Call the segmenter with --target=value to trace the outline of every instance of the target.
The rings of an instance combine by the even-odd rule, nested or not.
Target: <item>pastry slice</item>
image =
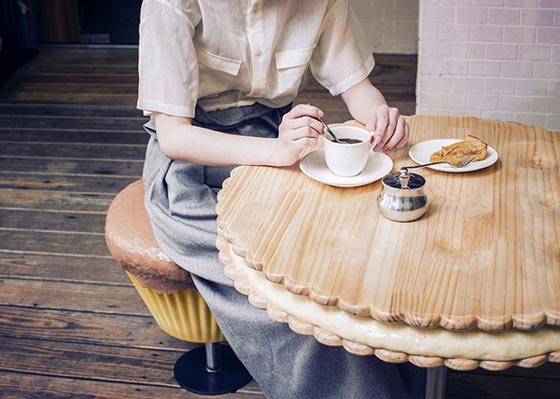
[[[475,155],[473,162],[476,161],[484,160],[486,156],[487,144],[475,136],[468,135],[466,139],[448,146],[444,146],[439,150],[433,153],[430,157],[430,162],[435,162],[442,161],[452,163],[456,163],[470,155]]]

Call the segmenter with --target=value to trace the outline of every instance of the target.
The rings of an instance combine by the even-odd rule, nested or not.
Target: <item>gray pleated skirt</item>
[[[160,149],[152,120],[144,126],[150,137],[144,166],[145,202],[156,239],[164,252],[177,264],[192,273],[195,284],[208,304],[228,342],[267,396],[272,399],[387,398],[422,398],[424,391],[424,371],[408,364],[396,366],[382,362],[373,356],[363,357],[350,354],[341,347],[330,347],[320,344],[313,338],[294,333],[286,325],[272,321],[265,312],[250,305],[246,297],[235,290],[232,282],[224,273],[215,244],[217,236],[216,213],[216,195],[233,167],[210,167],[172,160],[166,157]],[[206,112],[197,107],[193,124],[226,133],[271,138],[276,137],[283,114],[291,108],[272,109],[257,103],[253,106]]]

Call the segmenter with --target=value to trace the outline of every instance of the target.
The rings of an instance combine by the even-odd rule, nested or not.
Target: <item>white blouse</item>
[[[309,69],[316,80],[334,95],[338,95],[367,77],[373,68],[374,60],[355,15],[348,7],[347,0],[143,0],[140,25],[139,68],[139,93],[137,107],[148,112],[160,112],[176,116],[193,117],[196,103],[208,111],[252,104],[256,102],[273,107],[280,107],[292,102],[303,87]]]

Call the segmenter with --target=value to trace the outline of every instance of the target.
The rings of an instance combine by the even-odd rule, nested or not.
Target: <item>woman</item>
[[[324,115],[316,106],[302,105],[291,108],[291,103],[303,88],[308,71],[334,95],[341,95],[353,117],[362,122],[380,138],[378,148],[385,150],[404,146],[409,138],[408,126],[397,109],[388,107],[382,95],[367,79],[375,63],[371,53],[361,39],[356,19],[345,0],[144,0],[140,24],[139,89],[138,107],[152,116],[145,129],[151,134],[144,168],[145,200],[156,237],[163,251],[175,262],[192,273],[194,282],[211,309],[228,342],[269,398],[407,397],[412,391],[421,396],[423,378],[410,367],[399,369],[374,358],[353,356],[342,349],[323,346],[312,338],[294,334],[286,326],[269,320],[265,312],[253,308],[245,297],[236,292],[219,262],[216,247],[216,194],[234,165],[288,166],[295,163],[305,149],[314,146],[324,130],[316,118]]]

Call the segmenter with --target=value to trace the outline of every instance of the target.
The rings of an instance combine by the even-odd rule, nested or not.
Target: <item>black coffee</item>
[[[350,138],[339,138],[339,142],[345,144],[350,144],[361,143],[362,141],[362,140]]]

